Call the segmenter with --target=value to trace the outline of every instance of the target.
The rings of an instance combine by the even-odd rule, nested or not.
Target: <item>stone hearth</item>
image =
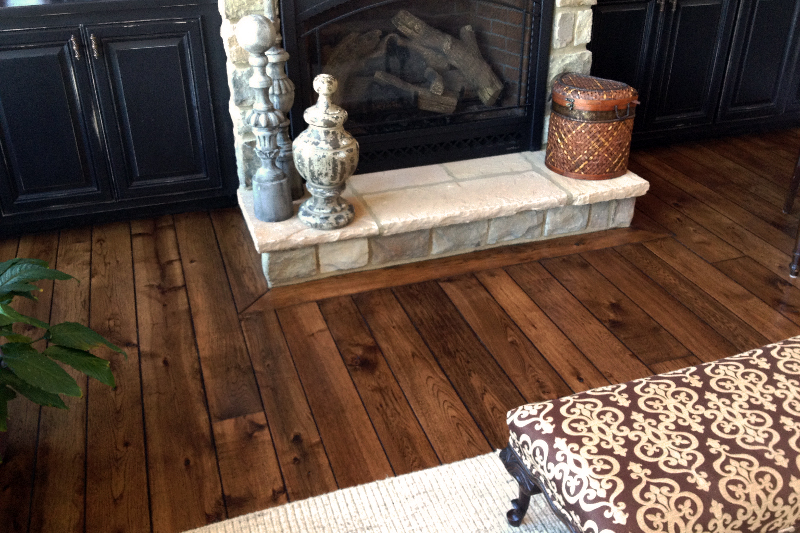
[[[258,252],[262,254],[263,270],[270,287],[293,284],[334,275],[465,253],[484,249],[629,226],[633,215],[635,198],[646,193],[649,183],[631,172],[611,180],[589,181],[571,179],[552,172],[544,166],[544,151],[530,152],[352,176],[343,195],[355,205],[356,220],[341,230],[323,231],[308,228],[296,218],[276,223],[262,223],[253,216],[252,190],[239,189],[240,204]]]

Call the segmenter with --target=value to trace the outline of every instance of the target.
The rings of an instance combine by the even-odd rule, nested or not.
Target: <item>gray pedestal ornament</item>
[[[244,119],[251,128],[256,138],[255,151],[261,162],[261,166],[253,176],[252,183],[255,215],[258,220],[269,222],[277,222],[292,218],[293,210],[290,187],[287,175],[275,164],[280,152],[277,142],[279,131],[286,118],[282,112],[274,108],[268,94],[273,81],[266,73],[267,58],[265,53],[275,42],[276,31],[272,22],[263,15],[247,15],[237,23],[235,31],[237,39],[242,47],[250,53],[249,62],[254,71],[249,83],[255,94],[255,103]]]
[[[359,157],[359,143],[342,127],[347,118],[347,112],[331,101],[331,96],[336,92],[338,84],[334,77],[326,74],[316,76],[313,84],[314,90],[320,95],[316,105],[307,109],[304,114],[304,119],[310,126],[294,140],[293,151],[295,166],[306,181],[306,185],[312,197],[301,205],[298,216],[302,222],[313,228],[327,230],[340,228],[350,223],[354,217],[353,206],[340,196],[345,187],[345,181],[355,172]]]

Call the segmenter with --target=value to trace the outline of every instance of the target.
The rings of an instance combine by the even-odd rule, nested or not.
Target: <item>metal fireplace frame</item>
[[[531,52],[529,60],[524,118],[516,117],[489,118],[463,124],[415,129],[413,137],[401,132],[356,136],[361,146],[361,158],[358,173],[418,166],[530,150],[540,150],[546,100],[554,0],[533,0],[533,19],[529,43]],[[301,64],[302,58],[308,57],[305,42],[299,32],[302,23],[312,17],[353,0],[280,0],[283,45],[291,57],[288,63],[289,77],[295,81],[297,94],[291,114],[292,136],[296,136],[307,127],[302,118],[304,109],[312,100],[312,80],[308,69]],[[362,10],[398,3],[404,0],[372,0]]]

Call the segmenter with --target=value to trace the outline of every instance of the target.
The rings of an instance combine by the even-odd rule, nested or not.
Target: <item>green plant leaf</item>
[[[50,393],[23,381],[14,374],[8,369],[2,368],[0,371],[0,384],[7,385],[23,396],[37,404],[46,406],[50,406],[62,409],[67,409],[67,406],[57,394]]]
[[[48,328],[48,324],[32,317],[29,317],[16,311],[8,305],[4,304],[0,304],[0,324],[5,325],[11,324],[17,322],[28,324],[40,328]]]
[[[33,342],[33,339],[27,336],[13,333],[6,334],[0,335],[6,338],[9,342],[24,343],[28,344]]]
[[[7,431],[8,408],[7,403],[16,397],[16,393],[11,389],[4,385],[0,387],[0,431]],[[0,455],[0,462],[2,462],[2,458]]]
[[[56,394],[65,394],[71,396],[80,397],[82,393],[80,388],[74,379],[58,364],[44,356],[27,343],[8,343],[0,347],[2,354],[2,360],[13,373],[22,380],[45,391]]]
[[[110,368],[110,362],[104,359],[95,356],[85,351],[54,345],[50,345],[44,352],[45,355],[64,363],[111,387],[115,387],[115,380]]]
[[[56,280],[63,280],[70,279],[73,277],[57,270],[49,269],[46,262],[24,258],[19,258],[9,266],[8,262],[0,264],[0,270],[4,269],[0,275],[0,294],[13,292],[30,294],[33,289],[38,290],[37,286],[28,284],[31,282],[47,279]]]
[[[75,322],[66,322],[49,327],[49,331],[45,336],[54,344],[85,351],[88,351],[95,346],[104,345],[117,352],[126,355],[124,351],[91,329]]]

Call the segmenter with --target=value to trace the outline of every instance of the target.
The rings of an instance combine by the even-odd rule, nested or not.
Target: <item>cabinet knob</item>
[[[70,38],[70,42],[73,52],[74,57],[77,61],[81,59],[80,45],[78,40],[74,34]]]
[[[97,37],[96,38],[95,34],[91,34],[90,38],[92,51],[92,54],[95,60],[100,58],[100,49]]]

